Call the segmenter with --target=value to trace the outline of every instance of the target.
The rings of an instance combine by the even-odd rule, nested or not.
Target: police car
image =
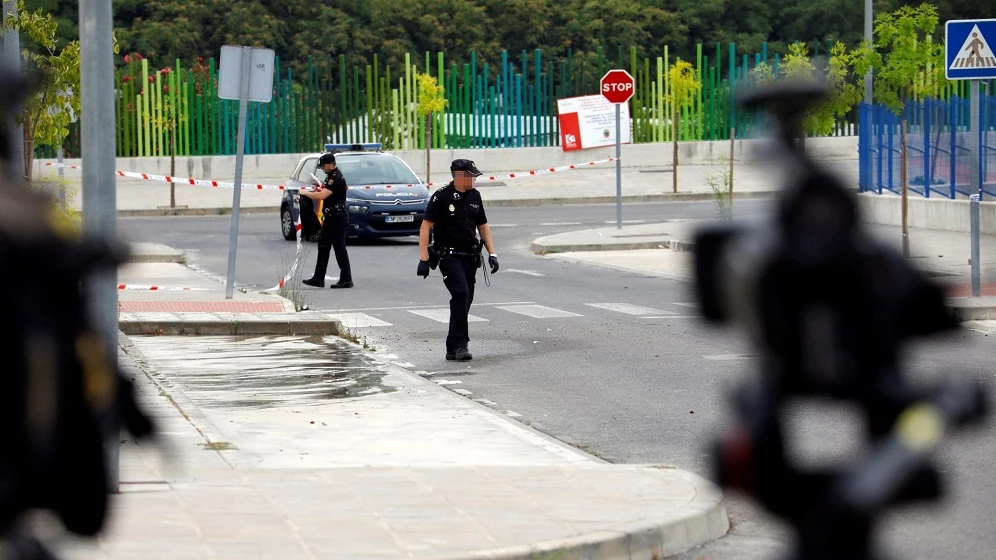
[[[348,185],[346,205],[349,215],[348,237],[356,238],[394,237],[417,235],[423,220],[429,196],[428,188],[404,161],[396,156],[381,151],[381,143],[365,144],[325,144],[325,153],[335,153],[337,167],[342,173]],[[313,176],[323,182],[326,174],[317,167],[321,152],[303,157],[286,183],[280,211],[281,231],[286,240],[296,240],[296,235],[291,208],[300,187],[315,187]],[[321,209],[323,202],[300,197],[303,239],[314,239],[320,230],[323,217]]]

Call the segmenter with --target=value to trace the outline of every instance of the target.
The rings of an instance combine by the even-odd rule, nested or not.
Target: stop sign
[[[600,83],[602,96],[606,98],[610,103],[626,103],[634,94],[635,86],[634,88],[635,80],[626,70],[614,69],[616,70],[609,70],[602,78]]]

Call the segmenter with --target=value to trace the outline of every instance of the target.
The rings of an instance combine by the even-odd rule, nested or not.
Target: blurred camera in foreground
[[[986,412],[985,395],[978,384],[951,382],[937,389],[910,384],[900,370],[900,351],[909,339],[956,329],[958,323],[945,305],[943,292],[896,251],[874,240],[861,226],[856,194],[806,156],[797,144],[807,110],[826,99],[827,92],[817,83],[791,83],[745,92],[738,101],[746,110],[767,112],[775,124],[774,151],[778,166],[791,177],[777,201],[773,218],[757,226],[732,225],[703,228],[696,234],[695,288],[702,315],[713,324],[734,324],[745,330],[760,353],[759,380],[741,387],[735,399],[740,419],[714,446],[715,477],[722,486],[747,492],[794,527],[798,536],[793,559],[874,559],[872,539],[875,518],[891,505],[940,497],[940,476],[928,458],[947,430],[981,420]],[[853,402],[863,414],[871,452],[842,469],[801,469],[787,459],[783,413],[790,401],[806,398],[827,398]]]

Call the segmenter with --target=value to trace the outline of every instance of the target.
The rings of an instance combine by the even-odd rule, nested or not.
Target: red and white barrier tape
[[[118,290],[132,290],[155,291],[204,291],[207,289],[205,288],[176,287],[149,285],[118,284]]]
[[[300,195],[296,196],[292,211],[296,235],[296,252],[294,261],[289,271],[274,287],[263,291],[268,292],[280,290],[291,280],[299,267],[303,245],[302,241],[303,229],[300,212]],[[207,186],[215,188],[234,188],[234,183],[230,183],[199,179],[181,178],[143,173],[128,172],[117,170],[116,174],[121,177],[136,178],[151,181]],[[478,177],[478,180],[491,181],[541,175],[578,169],[616,161],[622,158],[609,158],[607,159],[543,169],[494,176]],[[197,288],[189,288],[123,285],[118,286],[118,290],[186,291],[203,289]],[[242,183],[242,189],[271,190],[288,190],[287,185],[267,185]],[[45,165],[78,170],[82,167],[55,163],[46,163]],[[406,185],[377,185],[377,187],[392,188],[410,188],[418,185],[412,184]],[[350,186],[349,189],[372,188],[371,184],[362,186]],[[427,186],[436,186],[438,183],[428,183]],[[315,182],[320,183],[316,177],[311,175]]]
[[[298,194],[294,199],[291,210],[296,234],[296,249],[295,258],[289,271],[279,281],[277,285],[269,289],[262,291],[267,292],[278,291],[284,287],[294,276],[300,264],[303,245],[302,241],[303,231],[303,227],[300,209],[300,195]]]
[[[234,188],[234,183],[202,179],[184,178],[153,174],[121,171],[119,170],[114,173],[120,177],[140,179],[150,181],[178,184],[185,184],[218,188]],[[594,161],[551,168],[527,171],[494,176],[478,177],[479,181],[492,181],[506,179],[514,179],[579,169],[617,161],[618,158],[609,158],[602,160]],[[243,182],[242,189],[247,190],[286,190],[294,188],[284,185],[248,184]],[[369,185],[349,186],[348,189],[393,188],[411,188],[419,185],[413,184],[401,184],[397,185]],[[44,165],[79,170],[83,167],[54,163],[48,163]],[[445,183],[430,183],[426,186],[439,186]]]

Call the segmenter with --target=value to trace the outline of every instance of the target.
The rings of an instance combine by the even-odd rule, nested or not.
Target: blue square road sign
[[[996,78],[996,19],[985,19],[981,20],[952,20],[945,23],[946,78],[950,80],[963,80],[967,79],[984,80]]]

